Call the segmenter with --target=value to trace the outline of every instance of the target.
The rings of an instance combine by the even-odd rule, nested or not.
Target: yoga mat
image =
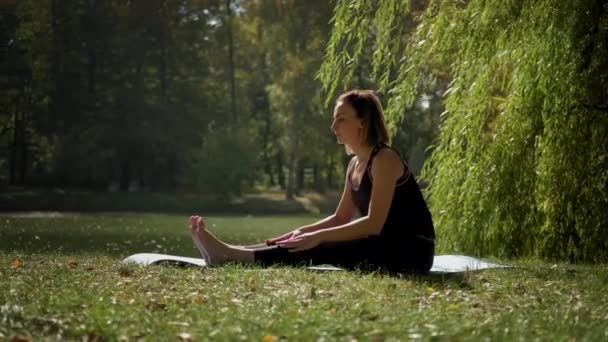
[[[432,274],[443,274],[458,273],[493,268],[507,268],[511,266],[497,264],[485,261],[468,256],[458,255],[439,255],[434,257],[434,262],[430,272]],[[168,263],[183,265],[207,266],[205,259],[150,253],[140,253],[129,256],[122,261],[124,263],[131,263],[145,266],[157,264]],[[341,268],[330,266],[312,266],[307,269],[318,271],[341,271]]]

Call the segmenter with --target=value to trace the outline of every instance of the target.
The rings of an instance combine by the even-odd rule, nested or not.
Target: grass
[[[168,266],[138,267],[119,263],[121,258],[137,252],[156,252],[196,256],[196,250],[190,242],[183,215],[144,214],[55,214],[51,216],[0,215],[0,340],[18,336],[40,340],[256,340],[260,341],[289,340],[466,340],[606,340],[608,336],[608,296],[604,290],[608,280],[608,268],[604,265],[552,264],[534,260],[502,260],[518,267],[510,269],[487,270],[450,277],[390,276],[376,273],[342,272],[318,273],[299,268],[275,267],[266,269],[235,265],[213,268],[183,268]],[[229,242],[252,243],[312,220],[315,216],[239,217],[208,217],[210,229]]]

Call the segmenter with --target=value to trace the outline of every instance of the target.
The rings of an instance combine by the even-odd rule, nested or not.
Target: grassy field
[[[155,252],[194,256],[198,254],[190,241],[184,215],[126,214],[31,214],[0,214],[0,340],[22,337],[37,340],[231,340],[275,341],[282,340],[350,341],[355,340],[515,340],[598,341],[608,339],[608,296],[604,288],[608,282],[608,268],[604,265],[576,265],[520,260],[499,260],[518,267],[510,269],[489,270],[448,277],[398,277],[372,273],[348,272],[319,273],[299,268],[277,267],[266,269],[235,265],[213,268],[183,268],[171,266],[138,267],[119,263],[124,256],[140,252]],[[236,243],[252,243],[315,219],[315,216],[237,217],[210,216],[208,220],[209,228],[226,241]]]

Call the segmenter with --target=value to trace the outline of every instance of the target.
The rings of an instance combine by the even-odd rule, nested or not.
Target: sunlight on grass
[[[138,252],[158,252],[196,256],[185,225],[185,217],[168,215],[76,215],[48,218],[0,217],[0,340],[17,336],[56,340],[106,338],[110,340],[177,340],[181,339],[202,340],[307,340],[468,340],[472,339],[529,340],[605,340],[608,336],[608,300],[604,287],[608,280],[607,267],[547,263],[536,261],[512,261],[516,268],[505,270],[490,270],[449,277],[393,277],[381,274],[353,272],[318,273],[299,268],[283,267],[263,268],[234,265],[212,268],[153,266],[145,268],[119,263],[121,257]],[[292,227],[309,222],[315,217],[208,217],[209,228],[230,242],[249,243],[280,233]]]

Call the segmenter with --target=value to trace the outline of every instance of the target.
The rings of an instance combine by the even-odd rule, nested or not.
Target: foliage
[[[207,194],[215,194],[222,198],[227,198],[231,195],[238,194],[251,189],[256,177],[258,146],[247,127],[227,127],[209,131],[206,135],[201,148],[194,158],[193,166],[184,181],[187,184],[193,184],[199,190]]]
[[[311,1],[307,2],[285,1],[275,4],[271,2],[252,4],[249,8],[254,16],[243,19],[243,26],[250,29],[244,35],[251,42],[255,42],[255,49],[269,60],[265,63],[261,61],[262,70],[267,71],[268,82],[264,86],[268,109],[268,125],[275,131],[272,145],[275,155],[279,150],[283,153],[287,171],[285,186],[287,198],[291,198],[303,187],[297,176],[306,168],[324,169],[327,183],[331,183],[328,170],[337,167],[329,156],[335,156],[337,151],[335,141],[331,138],[329,109],[322,105],[320,99],[320,88],[312,76],[319,67],[323,57],[322,53],[330,28],[328,24],[332,6],[326,1]],[[319,187],[321,175],[317,175],[315,181]],[[311,7],[316,9],[310,12]],[[257,35],[257,41],[253,35]]]
[[[343,1],[336,6],[335,26],[320,77],[331,93],[344,78],[332,79],[327,70],[352,70],[353,66],[343,60],[344,52],[334,47],[344,39],[351,44],[360,43],[369,27],[357,25],[362,16],[384,16],[382,22],[395,22],[394,16],[411,12],[419,23],[407,40],[405,50],[394,49],[382,39],[377,39],[382,51],[390,50],[392,54],[376,63],[402,55],[398,72],[389,85],[388,114],[392,121],[403,115],[403,109],[414,104],[427,89],[436,89],[441,82],[450,81],[444,96],[445,111],[442,116],[441,133],[430,160],[425,164],[424,180],[430,184],[427,193],[442,244],[454,251],[487,255],[514,256],[533,255],[570,260],[599,261],[608,259],[608,210],[608,160],[606,151],[608,132],[608,104],[604,95],[608,92],[608,5],[603,1],[565,2],[548,0],[535,2],[513,1],[437,1],[429,1],[424,12],[414,13],[412,4],[402,4],[400,11],[388,13],[379,9],[387,5],[381,0],[376,11],[361,13],[355,2]],[[355,49],[354,63],[361,52]],[[357,20],[344,21],[349,15]]]
[[[257,158],[256,168],[251,170],[259,187],[275,187],[292,192],[299,192],[314,183],[319,190],[334,188],[340,178],[335,171],[343,167],[329,128],[329,118],[316,120],[329,111],[320,105],[319,86],[312,76],[321,63],[330,28],[329,21],[332,5],[326,1],[302,2],[289,0],[275,1],[177,1],[149,0],[92,2],[83,0],[47,1],[25,0],[0,4],[1,39],[10,43],[2,54],[2,84],[8,91],[0,94],[0,145],[0,183],[130,191],[148,190],[171,191],[188,189],[200,180],[187,181],[197,168],[191,155],[205,155],[202,130],[210,125],[226,128],[225,133],[231,134],[248,124],[249,143],[256,146],[248,150],[246,158]],[[283,92],[294,106],[272,102],[270,88]],[[313,181],[302,181],[300,174],[315,169]],[[235,159],[230,167],[238,169],[241,161]],[[304,149],[311,141],[317,144],[315,149]],[[313,117],[303,129],[304,118]],[[224,181],[221,173],[213,181]]]

